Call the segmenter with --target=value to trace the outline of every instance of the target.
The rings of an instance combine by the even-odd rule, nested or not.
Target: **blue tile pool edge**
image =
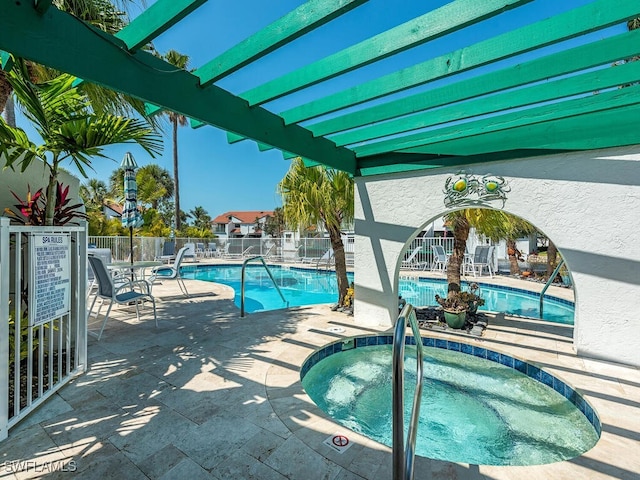
[[[475,356],[497,363],[516,370],[547,386],[563,396],[573,404],[585,417],[594,428],[599,439],[601,436],[602,428],[600,419],[592,405],[586,400],[572,387],[543,369],[524,360],[484,348],[456,341],[429,337],[423,337],[422,342],[425,347],[441,348]],[[323,359],[336,353],[352,349],[376,345],[393,345],[393,335],[370,335],[366,336],[351,337],[333,342],[317,350],[305,359],[300,370],[300,376],[301,382],[312,367]],[[405,339],[405,345],[415,345],[415,338],[408,335]]]

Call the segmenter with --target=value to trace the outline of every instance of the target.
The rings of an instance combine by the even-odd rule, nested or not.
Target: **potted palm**
[[[484,299],[477,294],[479,286],[473,282],[470,286],[468,291],[461,291],[454,289],[450,289],[446,299],[436,294],[435,298],[438,304],[442,305],[445,321],[450,328],[459,329],[465,326],[467,318],[467,314],[475,314],[479,306],[485,305]]]

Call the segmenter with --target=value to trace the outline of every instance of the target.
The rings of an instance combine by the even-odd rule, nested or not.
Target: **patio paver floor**
[[[69,383],[34,413],[11,430],[9,438],[0,444],[1,478],[174,479],[269,479],[334,480],[391,478],[391,449],[338,426],[314,405],[302,389],[298,371],[305,358],[318,347],[341,337],[378,332],[389,327],[355,326],[353,318],[332,311],[325,305],[239,316],[228,287],[197,281],[187,281],[192,298],[182,298],[174,281],[153,287],[158,301],[159,329],[146,314],[139,324],[131,313],[115,312],[100,342],[89,337],[89,370]],[[496,467],[467,465],[417,458],[415,479],[640,479],[640,369],[575,356],[572,348],[570,327],[497,315],[482,338],[423,331],[427,335],[455,338],[520,357],[541,365],[582,392],[599,413],[603,426],[602,438],[594,448],[577,459],[549,465],[526,467]],[[323,444],[326,437],[339,431],[347,433],[354,445],[341,455]],[[46,470],[61,466],[64,461],[73,472]],[[346,329],[343,334],[328,331],[335,325]]]

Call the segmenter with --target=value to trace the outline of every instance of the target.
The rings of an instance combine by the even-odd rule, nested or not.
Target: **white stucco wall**
[[[571,271],[576,295],[574,346],[579,354],[640,366],[640,145],[628,148],[591,151],[469,166],[464,170],[479,176],[489,173],[505,177],[511,189],[503,209],[534,224],[556,244]],[[446,213],[443,191],[446,179],[457,172],[457,168],[420,171],[356,178],[355,321],[361,324],[391,325],[397,316],[397,287],[401,253],[409,241],[428,223]],[[492,202],[493,206],[500,208],[500,203]]]

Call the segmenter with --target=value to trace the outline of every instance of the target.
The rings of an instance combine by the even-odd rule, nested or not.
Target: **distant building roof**
[[[212,223],[217,224],[225,224],[229,223],[231,217],[240,221],[239,223],[250,224],[255,223],[256,218],[262,218],[268,216],[273,217],[274,213],[273,211],[229,211],[231,212],[226,212],[218,216],[212,220]]]
[[[116,214],[120,216],[122,215],[123,207],[123,206],[116,203],[106,203],[105,201],[104,206],[112,211]]]

